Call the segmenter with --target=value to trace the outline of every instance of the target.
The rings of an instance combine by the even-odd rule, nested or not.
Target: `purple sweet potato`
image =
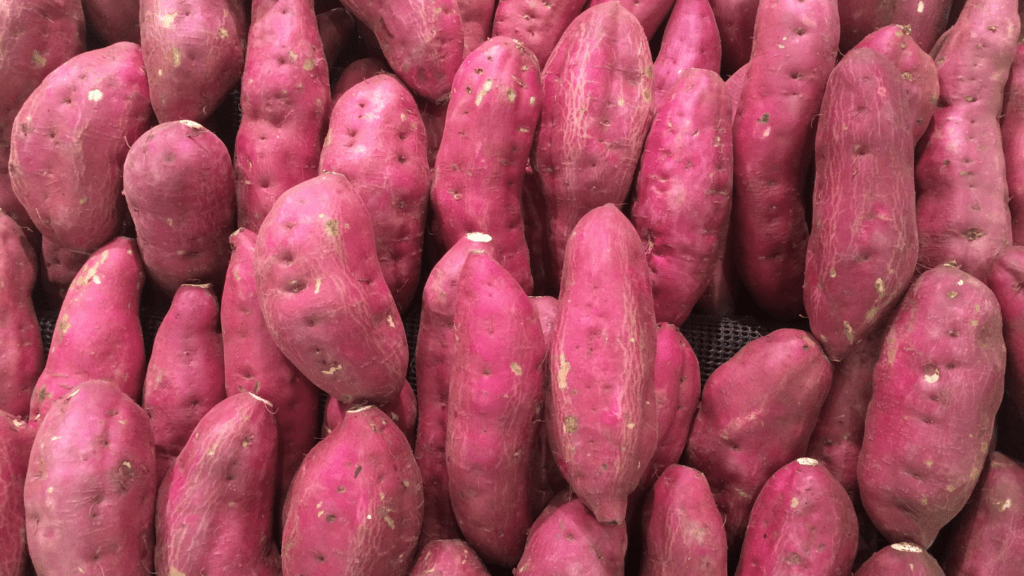
[[[725,84],[715,72],[701,69],[689,69],[682,74],[659,108],[645,142],[636,183],[636,195],[632,210],[632,219],[646,247],[657,321],[682,324],[708,286],[715,266],[725,250],[732,202],[733,175],[732,108]]]
[[[435,234],[447,250],[469,232],[482,232],[490,235],[498,262],[509,271],[528,295],[534,291],[521,206],[522,183],[541,109],[540,73],[536,59],[522,43],[507,37],[494,37],[468,55],[456,74],[452,96],[448,106],[444,132],[438,149],[430,198]]]
[[[455,304],[458,280],[466,258],[471,251],[481,251],[494,256],[489,236],[481,233],[471,233],[446,252],[430,273],[423,289],[421,314],[415,354],[418,415],[415,454],[418,466],[422,473],[424,492],[424,517],[420,545],[439,539],[452,539],[460,536],[451,501],[446,461],[447,415],[453,355],[455,346],[454,333]]]
[[[667,93],[679,80],[682,74],[690,68],[703,68],[717,73],[721,70],[722,46],[720,35],[709,0],[676,0],[668,19],[657,56],[654,61],[654,98],[656,109],[663,102]]]
[[[839,2],[841,29],[840,51],[847,52],[869,35],[884,27],[895,25],[903,28],[926,52],[930,51],[940,33],[945,30],[951,3],[951,0],[846,0]]]
[[[35,430],[24,421],[16,418],[0,410],[0,576],[27,576],[29,564],[26,537],[24,489],[30,451],[34,438]]]
[[[496,4],[496,0],[457,0],[460,16],[463,39],[463,54],[467,55],[473,51],[492,36],[491,32]]]
[[[855,346],[878,329],[912,282],[918,249],[914,180],[914,142],[909,108],[898,71],[880,52],[860,47],[845,55],[829,78],[820,113],[815,144],[815,175],[813,195],[813,220],[807,247],[803,297],[811,330],[832,361],[841,362]]]
[[[874,374],[873,393],[867,412],[857,475],[861,500],[873,524],[889,542],[910,542],[930,548],[939,530],[963,508],[976,484],[989,450],[997,410],[1003,395],[1006,352],[1003,340],[999,303],[989,288],[962,270],[946,265],[924,272],[905,295],[889,327]]]
[[[73,280],[92,253],[72,250],[61,246],[49,238],[42,237],[41,248],[42,258],[46,276],[41,275],[42,288],[49,301],[58,304],[63,301]]]
[[[129,397],[108,382],[86,380],[58,400],[39,426],[31,451],[25,485],[25,507],[27,542],[32,563],[39,576],[67,574],[145,576],[153,575],[154,514],[157,486],[153,430],[146,412]]]
[[[711,5],[721,38],[722,48],[722,75],[726,76],[731,74],[747,63],[750,59],[752,50],[752,40],[754,33],[756,16],[760,0],[710,0]]]
[[[128,153],[124,167],[124,193],[137,234],[137,239],[147,275],[166,299],[170,299],[182,283],[221,283],[231,256],[227,238],[235,228],[235,201],[232,162],[225,144],[212,132],[189,119],[161,124],[143,134]]]
[[[457,285],[446,442],[445,450],[451,500],[457,522],[466,540],[486,562],[510,568],[519,562],[533,518],[531,513],[532,457],[544,406],[544,360],[547,351],[539,319],[527,295],[514,277],[489,255],[472,251],[466,258]]]
[[[602,523],[624,523],[628,496],[637,486],[657,444],[657,411],[653,377],[657,345],[653,301],[642,242],[631,224],[614,205],[606,204],[587,213],[575,228],[567,243],[561,295],[550,351],[551,384],[547,396],[547,436],[558,465],[571,488]]]
[[[917,44],[926,52],[930,52],[940,36],[947,27],[947,22],[952,23],[951,5],[955,4],[958,0],[894,0],[891,23],[908,27],[911,35]]]
[[[356,60],[346,66],[332,87],[332,98],[335,102],[349,89],[363,81],[376,75],[387,71],[387,67],[386,63],[376,58],[369,57]]]
[[[621,4],[634,15],[642,25],[646,37],[650,39],[669,15],[676,0],[630,0]],[[617,0],[590,0],[589,7],[608,2]],[[713,71],[718,72],[717,67]]]
[[[275,478],[278,446],[278,430],[273,413],[275,409],[269,402],[250,393],[239,393],[231,396],[213,406],[198,422],[160,487],[155,517],[156,531],[155,566],[157,575],[198,574],[250,574],[254,576],[280,576],[280,559],[273,536]]]
[[[143,387],[142,405],[150,416],[155,436],[158,479],[162,479],[189,439],[193,430],[206,413],[225,398],[225,376],[223,346],[219,320],[219,307],[216,295],[210,285],[182,285],[175,294],[171,306],[156,333]]]
[[[330,126],[319,162],[319,171],[339,173],[347,177],[364,203],[372,221],[377,257],[385,280],[400,311],[407,310],[416,296],[419,282],[430,185],[430,171],[426,154],[426,133],[413,96],[394,76],[379,73],[355,85],[338,99],[332,112]]]
[[[523,43],[537,58],[539,66],[543,69],[556,44],[572,21],[580,14],[588,0],[562,0],[555,2],[540,0],[498,0],[492,27],[492,35],[515,38]]]
[[[1024,43],[1018,43],[1014,60],[1005,90],[1004,107],[1001,123],[1001,132],[1008,187],[1013,245],[1024,245]]]
[[[882,549],[874,554],[856,571],[855,576],[891,576],[895,574],[910,576],[946,576],[941,567],[935,559],[924,549],[914,544],[902,542],[893,544]]]
[[[674,463],[667,468],[654,484],[648,495],[643,512],[643,556],[640,576],[670,576],[678,574],[697,576],[727,576],[727,541],[721,517],[706,479],[700,471]]]
[[[534,515],[539,514],[557,494],[566,488],[567,484],[559,469],[548,442],[546,426],[541,426],[538,430],[531,460],[532,466],[532,503],[531,508]],[[557,318],[558,300],[549,296],[531,296],[530,300],[536,312],[541,325],[544,341],[545,356],[544,365],[544,384],[545,390],[551,386],[550,373],[549,350],[555,322]],[[546,420],[546,416],[542,411],[541,418]]]
[[[205,121],[224,100],[242,77],[249,22],[245,2],[240,0],[138,0],[141,11],[141,47],[146,68],[153,110],[159,122],[164,123],[180,120]]]
[[[238,206],[238,226],[257,232],[275,200],[288,189],[316,175],[330,102],[330,88],[327,67],[312,5],[306,0],[255,0],[253,7],[241,87],[241,119],[234,147],[235,188]]]
[[[794,318],[804,310],[802,290],[808,234],[805,203],[807,175],[814,148],[814,121],[820,109],[827,80],[835,63],[839,38],[839,22],[836,0],[775,0],[760,2],[750,64],[733,125],[735,164],[735,189],[730,233],[738,274],[756,303],[771,315],[781,318]]]
[[[513,573],[517,576],[557,576],[568,575],[615,576],[623,574],[627,540],[625,525],[612,525],[599,522],[579,498],[573,499],[540,516],[531,528],[522,558]]]
[[[372,31],[390,67],[412,91],[429,100],[438,101],[446,99],[452,87],[452,81],[464,54],[464,35],[459,2],[455,0],[397,0],[382,3],[376,0],[340,0],[346,8]]]
[[[592,209],[607,204],[621,204],[626,200],[653,115],[653,64],[646,39],[637,19],[617,2],[591,7],[573,21],[559,41],[542,73],[541,119],[537,129],[531,164],[540,181],[546,217],[547,243],[551,258],[551,276],[557,285],[562,272],[567,239],[581,218]],[[580,116],[581,109],[588,110],[588,114]]]
[[[15,416],[28,417],[31,392],[42,370],[43,364],[43,354],[40,330],[32,298],[37,274],[37,254],[15,222],[0,210],[0,316],[0,342],[4,343],[0,351],[0,410]]]
[[[34,425],[44,416],[52,404],[82,382],[89,380],[103,380],[112,384],[136,402],[142,391],[146,362],[139,312],[140,296],[145,277],[135,240],[119,237],[102,247],[92,255],[76,276],[60,309],[43,371],[35,385],[31,400],[30,419]]]
[[[422,481],[413,453],[401,431],[387,416],[374,406],[365,406],[348,411],[340,425],[308,454],[294,480],[286,507],[282,549],[283,572],[285,576],[383,576],[408,573],[415,559],[415,551],[423,517],[423,498]]]
[[[90,253],[113,239],[122,229],[126,214],[122,193],[122,168],[129,148],[148,127],[152,113],[141,52],[137,44],[122,42],[73,57],[49,74],[24,103],[13,123],[9,168],[14,192],[41,233],[65,248]]]
[[[999,303],[1002,316],[1002,324],[1003,336],[1007,351],[1005,393],[1009,401],[1016,409],[1018,414],[1024,415],[1024,293],[1020,292],[1024,284],[1024,247],[1012,246],[1003,251],[994,262],[988,282]]]
[[[417,401],[415,392],[410,384],[406,382],[398,396],[388,403],[379,408],[392,419],[409,441],[414,446],[417,420]],[[324,438],[335,428],[339,426],[346,412],[354,407],[343,404],[334,398],[329,398],[324,409],[324,416],[321,434]]]
[[[694,420],[684,459],[685,464],[702,471],[706,476],[724,520],[730,546],[737,544],[742,536],[757,494],[775,471],[804,454],[831,383],[832,367],[820,347],[807,332],[785,327],[750,342],[713,372],[705,384],[699,408]]]
[[[851,573],[858,542],[858,523],[853,504],[844,489],[828,471],[813,458],[799,458],[775,472],[761,490],[753,507],[741,552],[736,576],[768,576],[787,572],[839,576],[847,576]]]
[[[489,576],[489,572],[475,552],[465,541],[450,539],[433,541],[423,547],[415,564],[408,576]]]
[[[940,101],[931,126],[919,143],[916,170],[918,223],[920,246],[918,267],[923,271],[953,260],[970,274],[984,282],[996,255],[1012,242],[1011,218],[1008,206],[1008,187],[998,116],[1002,108],[1003,91],[1014,56],[1020,25],[1016,0],[970,0],[957,22],[937,41],[934,51],[940,86]]]
[[[141,0],[80,0],[85,14],[85,19],[91,33],[95,34],[104,45],[113,44],[117,42],[128,42],[139,43],[141,34],[140,25],[142,6]]]
[[[405,381],[409,352],[401,317],[384,280],[374,249],[372,222],[354,186],[338,174],[324,174],[291,188],[275,203],[257,237],[254,267],[260,307],[271,334],[285,356],[315,385],[346,404],[372,403],[385,404],[399,394]]]

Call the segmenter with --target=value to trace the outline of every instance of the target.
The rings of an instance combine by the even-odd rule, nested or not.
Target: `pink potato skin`
[[[689,69],[682,74],[659,108],[645,142],[638,173],[632,219],[646,247],[657,320],[678,325],[683,323],[709,285],[712,273],[726,246],[732,200],[733,176],[732,108],[725,84],[716,72],[700,69]]]
[[[318,32],[321,39],[325,58],[329,69],[333,67],[342,53],[356,35],[356,29],[354,17],[344,8],[340,5],[325,12],[317,13]]]
[[[305,0],[255,0],[247,42],[245,64],[241,80],[241,118],[234,149],[235,188],[238,210],[238,226],[257,232],[276,199],[288,189],[315,176],[328,119],[327,112],[330,102],[330,89],[327,66],[312,4]]]
[[[324,174],[291,188],[275,203],[257,237],[254,267],[260,307],[272,337],[286,357],[316,386],[346,404],[374,403],[385,404],[398,395],[405,381],[409,352],[401,318],[382,275],[375,252],[372,222],[354,186],[338,174]]]
[[[879,29],[893,25],[905,28],[907,33],[928,53],[941,33],[945,30],[952,0],[928,0],[924,2],[917,0],[845,0],[839,3],[841,27],[840,51],[847,52]]]
[[[730,75],[750,60],[752,49],[752,40],[754,33],[756,16],[760,0],[710,0],[710,2],[721,37],[722,49],[722,67],[721,71],[723,76]]]
[[[387,63],[376,58],[368,57],[360,59],[354,61],[345,68],[332,87],[332,99],[336,102],[344,93],[357,84],[378,74],[387,72]]]
[[[496,0],[457,0],[460,16],[464,47],[463,54],[467,55],[473,51],[492,36],[491,31],[496,4]]]
[[[231,253],[227,239],[234,229],[236,211],[231,158],[225,144],[212,132],[194,122],[186,120],[160,124],[141,136],[127,155],[124,168],[124,194],[136,229],[137,239],[147,275],[166,299],[170,299],[183,283],[222,283]]]
[[[903,86],[907,94],[910,112],[913,124],[913,134],[915,143],[920,139],[930,124],[938,103],[939,93],[939,82],[934,60],[915,42],[906,26],[890,25],[875,31],[863,38],[856,46],[870,48],[880,53],[895,65],[901,76]]]
[[[813,219],[807,247],[803,295],[810,328],[832,361],[841,362],[856,345],[879,328],[912,281],[917,259],[918,246],[914,181],[914,146],[910,113],[898,70],[881,53],[860,47],[845,55],[829,78],[820,113],[815,146],[815,176],[813,194]]]
[[[827,80],[835,63],[839,38],[839,22],[836,0],[765,0],[759,5],[752,55],[733,124],[735,184],[730,235],[739,275],[755,302],[768,313],[778,318],[796,318],[804,309],[802,290],[808,234],[805,199],[808,168],[814,152],[814,120],[821,106]]]
[[[30,423],[37,425],[55,401],[65,395],[84,380],[99,380],[109,382],[133,400],[138,401],[143,387],[146,359],[139,313],[140,296],[145,277],[136,242],[130,238],[119,237],[97,250],[86,262],[75,278],[61,307],[43,371],[33,390],[30,411]],[[96,314],[102,314],[102,322],[97,321]]]
[[[1001,133],[1006,169],[1011,217],[1011,232],[1014,245],[1024,245],[1024,43],[1018,43],[1013,63],[1005,90],[1003,115],[1001,122]]]
[[[650,40],[668,16],[674,5],[674,0],[630,0],[621,4],[634,15],[642,25],[646,37]],[[599,4],[617,0],[590,0],[588,8]],[[717,67],[714,71],[718,71]]]
[[[276,478],[277,485],[276,498],[279,510],[282,506],[292,480],[304,457],[315,444],[319,426],[320,392],[281,352],[273,340],[259,307],[253,264],[256,236],[252,231],[241,229],[230,236],[232,252],[221,301],[220,313],[225,371],[225,391],[228,396],[248,391],[267,400],[274,406],[279,442]]]
[[[459,538],[460,534],[451,504],[446,457],[447,419],[452,363],[455,346],[454,318],[458,279],[468,254],[472,251],[481,251],[493,256],[494,252],[488,236],[483,235],[468,235],[448,250],[430,272],[423,289],[421,313],[414,360],[416,369],[418,418],[414,450],[418,466],[422,473],[424,496],[424,516],[420,547],[433,540]]]
[[[1014,405],[1019,414],[1024,415],[1024,294],[1020,291],[1024,283],[1024,247],[1012,246],[1004,250],[995,260],[989,277],[988,284],[998,300],[1002,316],[1002,326],[1004,342],[1007,349],[1007,376],[1005,382],[1005,393],[1010,403]]]
[[[533,450],[531,475],[533,479],[532,488],[533,492],[531,509],[534,516],[540,513],[557,494],[566,488],[567,484],[560,471],[549,445],[546,426],[541,426],[537,432],[535,446]],[[550,387],[550,372],[549,353],[552,334],[557,316],[558,300],[550,296],[531,296],[530,300],[541,324],[545,350],[543,383],[545,390]],[[541,418],[546,419],[545,411],[542,411]]]
[[[670,89],[678,82],[682,74],[690,68],[701,68],[717,73],[721,70],[722,46],[719,30],[709,0],[676,0],[668,19],[658,53],[654,61],[654,99],[656,107],[660,107]]]
[[[141,35],[140,24],[142,9],[142,0],[82,0],[81,2],[89,28],[96,34],[104,45],[113,44],[117,42],[131,42],[139,44]]]
[[[126,212],[122,197],[122,168],[130,147],[149,126],[152,113],[141,52],[137,44],[122,42],[107,47],[83,53],[70,59],[53,71],[26,100],[14,121],[9,165],[13,190],[41,233],[63,247],[82,252],[92,252],[113,239],[122,229]]]
[[[176,292],[169,310],[157,330],[143,385],[142,404],[151,420],[156,444],[157,470],[158,481],[164,477],[185,445],[197,424],[206,413],[225,398],[225,374],[222,336],[219,321],[219,307],[216,295],[210,285],[183,285]]]
[[[415,444],[417,417],[417,399],[414,390],[407,380],[399,395],[390,402],[380,407],[383,412],[391,418],[407,438],[411,446]],[[354,406],[342,405],[337,399],[329,398],[325,407],[322,430],[322,436],[326,437],[333,429],[340,425],[345,413]]]
[[[273,536],[275,478],[278,446],[278,431],[273,412],[275,408],[262,399],[249,393],[231,395],[213,406],[198,422],[160,487],[155,516],[156,532],[155,565],[157,574],[250,574],[254,576],[280,576],[280,559]]]
[[[0,410],[0,512],[0,573],[4,576],[27,576],[30,563],[27,550],[24,493],[24,488],[30,453],[36,431],[24,421],[16,418]]]
[[[465,541],[450,539],[448,540],[436,540],[424,546],[409,576],[490,576],[488,571],[474,550]]]
[[[311,450],[295,478],[286,505],[282,550],[283,575],[288,576],[383,576],[408,573],[415,559],[415,550],[423,516],[422,480],[413,453],[401,431],[384,413],[374,406],[365,406],[348,411],[339,427]]]
[[[426,131],[413,96],[394,76],[378,73],[351,87],[335,103],[319,164],[320,172],[333,172],[346,176],[364,203],[372,221],[377,257],[385,280],[400,311],[406,311],[416,297],[419,283],[431,177],[426,152]]]
[[[154,436],[148,417],[142,407],[108,382],[87,380],[57,401],[39,426],[30,455],[24,491],[28,550],[38,576],[66,574],[144,576],[153,575],[154,515],[157,488]]]
[[[537,58],[540,68],[543,69],[556,44],[572,21],[580,14],[588,0],[563,0],[556,2],[540,0],[499,0],[495,10],[491,35],[515,38],[523,43]]]
[[[644,505],[642,520],[643,556],[639,576],[670,576],[681,574],[696,576],[727,576],[727,541],[721,517],[706,479],[700,471],[676,463],[666,468],[651,489]]]
[[[451,500],[457,522],[466,540],[486,562],[510,568],[519,562],[534,515],[531,509],[531,460],[544,409],[544,361],[547,350],[538,316],[518,281],[488,254],[470,252],[465,260],[457,285],[452,362],[445,450]]]
[[[752,510],[741,552],[736,576],[766,576],[788,572],[840,576],[850,576],[857,548],[858,536],[858,521],[853,504],[844,489],[829,472],[814,459],[799,458],[775,472],[759,493]]]
[[[42,288],[47,297],[49,302],[59,304],[63,301],[74,278],[91,255],[91,252],[81,252],[68,249],[57,244],[47,237],[42,237],[41,247],[42,259],[45,270],[45,276],[41,275]]]
[[[998,117],[1002,109],[1003,92],[1014,57],[1020,26],[1016,0],[971,0],[955,24],[940,38],[933,50],[940,83],[940,101],[931,126],[919,143],[916,169],[918,226],[920,241],[918,269],[925,270],[953,260],[970,274],[984,282],[996,255],[1013,241],[1005,163]]]
[[[28,232],[34,232],[35,228],[28,213],[14,194],[10,180],[8,163],[10,152],[13,122],[24,102],[49,73],[75,55],[85,50],[85,23],[81,0],[22,0],[17,2],[6,2],[0,5],[0,77],[6,79],[0,85],[0,210],[15,220],[22,227],[29,228]]]
[[[856,571],[854,576],[890,576],[896,574],[911,576],[946,576],[938,562],[925,550],[911,543],[898,543],[883,548],[874,554]]]
[[[523,555],[513,574],[517,576],[557,576],[568,575],[615,576],[623,574],[627,544],[627,534],[625,526],[599,522],[579,498],[573,498],[565,503],[550,507],[535,522],[531,528]]]
[[[456,0],[397,0],[383,3],[376,0],[340,0],[346,8],[372,31],[389,66],[410,90],[434,102],[445,100],[449,94],[455,73],[463,58],[465,46],[464,27],[460,14],[461,3]]]
[[[952,24],[951,7],[957,0],[934,0],[922,3],[922,0],[895,0],[893,10],[892,23],[910,28],[910,33],[915,41],[925,52],[930,53],[937,40],[947,27],[947,22]]]
[[[528,295],[534,291],[521,206],[522,183],[541,109],[540,73],[536,59],[522,43],[507,37],[495,37],[485,42],[467,56],[455,76],[452,97],[448,105],[444,132],[438,149],[430,198],[434,231],[447,250],[469,232],[482,232],[491,236],[498,262],[509,271]]]
[[[15,221],[0,210],[0,288],[0,342],[4,343],[0,350],[0,410],[14,416],[27,417],[29,412],[31,392],[43,368],[43,354],[41,334],[32,295],[36,281],[38,263],[36,253]]]
[[[242,78],[249,22],[245,2],[241,0],[138,0],[141,11],[141,47],[146,68],[153,109],[159,122],[164,123],[180,120],[190,120],[201,123],[210,116]]]
[[[996,413],[1003,395],[1006,357],[999,304],[991,290],[965,272],[948,265],[924,272],[909,290],[890,324],[874,374],[873,395],[867,411],[857,476],[861,501],[873,524],[889,542],[910,542],[929,548],[940,530],[963,508],[976,484],[990,448]]]
[[[741,539],[757,494],[775,471],[805,453],[819,413],[828,393],[832,376],[832,367],[820,347],[808,332],[784,327],[750,342],[713,372],[704,386],[700,405],[692,426],[684,458],[685,464],[704,472],[723,517],[730,547],[735,547]],[[758,418],[751,420],[749,414],[757,414]],[[764,426],[771,422],[770,433]]]
[[[547,394],[547,435],[555,460],[572,490],[602,523],[624,523],[628,496],[637,486],[656,448],[658,436],[656,396],[653,382],[657,343],[653,301],[642,242],[633,227],[615,205],[607,204],[588,212],[576,227],[567,244],[561,296],[550,349],[550,384]]]

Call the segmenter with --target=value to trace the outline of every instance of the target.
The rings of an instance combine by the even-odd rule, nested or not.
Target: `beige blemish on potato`
[[[322,374],[328,375],[332,375],[336,372],[343,369],[343,367],[339,365],[336,365],[327,370],[322,371]]]
[[[885,294],[885,287],[884,282],[882,278],[877,278],[874,284],[876,291],[880,296]]]
[[[1011,499],[1007,499],[1001,506],[1000,508],[1000,512],[1004,512],[1011,507],[1012,503]]]
[[[626,426],[627,429],[632,430],[636,427],[636,424],[634,423],[627,423]]]
[[[157,17],[159,22],[162,27],[167,28],[171,28],[176,18],[177,14],[176,12],[169,12],[171,13],[166,13]]]
[[[924,0],[920,0],[917,7],[917,12],[919,13],[923,13],[925,8]]]
[[[98,102],[102,99],[104,95],[102,91],[98,89],[94,89],[89,91],[87,95],[87,99],[92,102]]]
[[[320,290],[321,284],[321,278],[317,278],[315,284],[314,294],[318,294]]]
[[[218,31],[220,38],[225,39],[228,37],[228,30],[225,28],[220,28]]]
[[[843,324],[844,327],[843,330],[845,336],[850,343],[853,343],[855,338],[854,330],[848,321],[844,321]]]
[[[798,498],[794,497],[792,499],[790,504],[791,508],[795,508],[799,506],[799,502]]]
[[[484,82],[482,89],[478,93],[475,100],[475,105],[480,106],[482,102],[483,97],[486,93],[490,91],[493,85],[493,80],[489,79]]]
[[[182,59],[181,52],[177,47],[173,47],[171,51],[172,59],[172,66],[177,67],[181,66]]]
[[[516,99],[517,94],[516,93],[513,89],[509,88],[506,92],[506,94],[510,102],[510,103],[514,103]]]
[[[54,493],[55,488],[53,487],[55,486],[51,486],[47,488],[46,493],[48,494],[50,494]]]
[[[66,334],[67,330],[69,329],[71,325],[69,319],[69,315],[65,314],[59,321],[57,327],[62,334]]]
[[[516,362],[512,362],[510,366],[511,371],[517,376],[521,376],[523,371],[522,370],[521,366],[517,363]]]
[[[158,69],[157,71],[157,75],[160,77],[164,76],[163,75],[163,71],[162,69]]]
[[[289,58],[293,61],[297,61],[298,57],[298,55],[294,52],[293,51],[289,51]]]
[[[933,466],[933,461],[930,460],[925,462],[926,467],[930,467],[929,468]]]
[[[384,520],[391,529],[395,529],[395,524],[393,520],[388,516],[384,516]]]
[[[47,61],[45,57],[37,51],[33,51],[32,58],[32,65],[38,68],[41,68],[45,66]]]
[[[177,569],[172,567],[169,572],[169,576],[186,576],[184,573]]]
[[[769,136],[771,132],[771,128],[769,125],[765,130],[762,135],[762,137],[766,137],[765,138]]]
[[[567,378],[570,368],[570,364],[566,360],[563,353],[560,357],[559,367],[557,377],[557,381],[559,389],[568,389]]]
[[[835,278],[837,275],[837,273],[834,267],[831,267],[829,271],[829,274],[830,278]]]
[[[536,99],[535,97],[531,96],[529,100],[529,105],[531,105],[531,106],[535,105]]]
[[[938,381],[940,377],[938,366],[930,365],[925,368],[924,379],[926,383],[932,384]]]
[[[315,67],[315,62],[311,59],[307,59],[303,64],[303,70],[309,72],[307,71],[312,71]]]
[[[389,327],[394,328],[395,326],[395,324],[391,315],[388,315],[387,320]]]
[[[566,434],[572,434],[576,432],[578,428],[578,421],[575,417],[570,415],[564,418],[563,423],[563,429]]]
[[[326,221],[325,227],[327,231],[328,236],[333,237],[338,235],[339,228],[338,227],[338,221],[333,219]]]
[[[947,296],[951,299],[955,298],[958,296],[958,292],[954,291],[949,291],[947,294]]]

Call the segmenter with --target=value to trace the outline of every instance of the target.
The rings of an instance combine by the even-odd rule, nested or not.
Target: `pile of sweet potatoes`
[[[1024,46],[1017,0],[563,0],[10,0],[0,8],[0,576],[130,575],[397,576],[429,574],[543,576],[1019,574],[1024,562]],[[688,342],[696,313],[703,319],[750,317],[766,329],[722,359],[720,344]],[[143,330],[143,317],[162,319],[155,335]]]

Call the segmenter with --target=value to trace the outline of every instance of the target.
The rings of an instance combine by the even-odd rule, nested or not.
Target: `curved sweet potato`
[[[676,0],[668,19],[657,56],[654,61],[654,98],[656,109],[660,106],[669,90],[678,82],[681,75],[690,68],[703,68],[717,73],[721,70],[722,50],[721,38],[709,0]]]
[[[563,0],[556,2],[540,0],[497,0],[492,27],[492,35],[514,38],[522,42],[537,58],[539,66],[543,69],[553,49],[570,24],[581,13],[588,0]]]
[[[14,416],[28,417],[31,392],[43,368],[43,355],[41,334],[32,296],[37,274],[37,254],[15,222],[0,210],[0,316],[0,342],[5,343],[0,349],[0,410]]]

